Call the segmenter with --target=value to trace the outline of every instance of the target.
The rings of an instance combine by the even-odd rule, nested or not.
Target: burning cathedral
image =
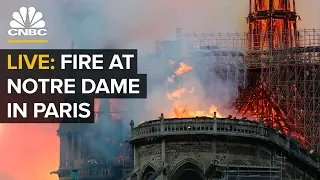
[[[197,180],[234,180],[238,179],[249,180],[292,180],[290,179],[316,180],[320,179],[320,110],[320,31],[313,29],[298,30],[299,16],[296,12],[295,0],[249,0],[249,13],[247,20],[249,32],[245,33],[225,34],[184,34],[178,28],[176,39],[172,41],[157,41],[156,46],[156,53],[153,57],[173,64],[172,59],[182,59],[189,61],[206,62],[212,77],[217,77],[226,82],[233,82],[231,89],[234,98],[229,113],[237,116],[222,116],[215,106],[210,107],[209,112],[198,111],[193,113],[185,107],[173,107],[173,118],[167,118],[165,113],[155,120],[149,120],[137,125],[133,122],[113,121],[109,110],[100,114],[97,122],[91,125],[73,124],[61,124],[58,131],[60,139],[60,168],[55,173],[59,175],[60,180],[69,180],[72,174],[73,179],[88,180],[99,179],[178,180],[192,179]],[[176,77],[191,70],[187,63],[180,62],[180,66],[173,76],[168,77],[168,83],[174,82]],[[177,91],[167,92],[168,99],[178,99],[182,94],[194,92],[193,88],[181,88]],[[107,125],[111,129],[124,132],[117,136],[114,132],[104,130]],[[100,103],[101,109],[108,109],[109,104]],[[217,87],[213,86],[207,91],[214,91]]]

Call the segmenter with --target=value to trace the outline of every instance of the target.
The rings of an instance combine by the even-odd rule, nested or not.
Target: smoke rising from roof
[[[74,39],[75,48],[139,48],[139,54],[148,53],[153,51],[154,40],[169,39],[173,38],[177,27],[181,28],[185,32],[242,32],[246,30],[245,17],[248,11],[248,0],[203,0],[199,1],[187,0],[160,0],[156,1],[144,0],[127,1],[119,0],[109,1],[97,0],[93,1],[83,0],[74,1],[70,0],[30,0],[26,1],[18,0],[3,1],[0,8],[0,48],[70,48],[71,39]],[[0,130],[0,158],[2,162],[0,166],[0,180],[23,180],[27,179],[44,180],[57,180],[56,175],[49,176],[49,172],[58,168],[59,152],[59,140],[56,134],[57,125],[21,124],[2,124]],[[168,108],[166,99],[161,98],[167,92],[163,82],[174,72],[174,67],[169,66],[167,61],[154,60],[150,62],[140,62],[139,67],[140,73],[145,72],[150,73],[148,82],[149,96],[148,100],[138,100],[121,102],[131,118],[138,122],[154,118],[164,109]],[[45,45],[7,44],[8,37],[7,32],[12,13],[23,6],[35,6],[37,10],[42,11],[47,25],[49,43]],[[320,0],[297,1],[297,10],[303,21],[299,24],[299,28],[320,28],[320,21],[316,21],[320,18]],[[226,84],[215,77],[215,86],[219,85],[219,89],[212,87],[218,94],[225,93],[222,103],[229,98],[225,90]],[[204,79],[202,75],[197,74],[192,81],[186,84],[197,85],[199,91],[204,92],[203,84],[194,84],[200,79]],[[201,66],[193,65],[199,67],[193,73],[201,72]]]

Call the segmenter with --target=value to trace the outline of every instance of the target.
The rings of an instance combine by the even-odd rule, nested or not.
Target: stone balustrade
[[[286,151],[289,152],[298,158],[303,160],[317,168],[320,169],[319,160],[310,156],[306,151],[299,147],[294,149],[290,145],[290,138],[281,134],[275,130],[272,129],[267,126],[261,121],[259,122],[255,121],[236,119],[220,118],[200,117],[195,118],[182,118],[180,119],[176,118],[155,120],[145,122],[136,127],[135,128],[133,122],[131,122],[131,141],[147,138],[161,137],[171,135],[178,135],[176,136],[192,134],[212,135],[216,135],[235,136],[247,138],[255,138],[271,142],[276,144],[282,148]]]
[[[194,134],[215,134],[219,135],[226,134],[233,134],[241,136],[257,136],[261,138],[268,137],[268,128],[262,125],[255,121],[241,120],[234,120],[218,118],[193,118],[171,119],[165,119],[162,124],[160,120],[148,121],[131,130],[132,140],[153,136],[177,135]],[[161,126],[163,126],[163,131],[161,131]]]

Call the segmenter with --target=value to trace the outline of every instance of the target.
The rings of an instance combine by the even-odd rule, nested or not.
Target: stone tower
[[[60,159],[59,170],[52,173],[58,174],[60,180],[70,180],[73,171],[77,171],[80,180],[107,180],[118,179],[121,174],[121,166],[117,164],[116,159],[120,151],[120,144],[123,140],[121,137],[122,122],[113,122],[111,119],[109,101],[106,99],[100,101],[99,119],[93,124],[61,123],[57,132],[57,133],[60,138]],[[119,133],[117,134],[111,130],[115,130]]]

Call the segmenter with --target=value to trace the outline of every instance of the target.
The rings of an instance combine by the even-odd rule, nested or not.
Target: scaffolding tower
[[[295,0],[249,0],[249,13],[247,18],[248,28],[248,33],[236,33],[232,34],[228,33],[208,34],[182,34],[181,29],[177,29],[177,39],[174,41],[161,41],[156,42],[156,52],[159,54],[166,54],[169,58],[173,53],[177,56],[188,56],[195,60],[204,59],[208,60],[208,66],[212,67],[214,74],[224,80],[233,81],[238,88],[230,87],[234,90],[232,95],[236,97],[233,106],[241,115],[252,118],[257,118],[263,115],[267,124],[274,128],[280,127],[281,133],[289,133],[296,138],[301,140],[302,145],[309,148],[311,152],[320,151],[320,36],[320,30],[313,29],[297,30],[297,22],[302,19],[296,12]]]
[[[247,79],[251,79],[251,94],[255,94],[255,98],[249,95],[244,95],[242,99],[256,101],[254,109],[259,109],[259,113],[269,118],[267,120],[274,128],[280,124],[283,133],[292,132],[295,137],[300,139],[304,145],[319,151],[319,131],[320,111],[319,107],[320,101],[320,92],[319,88],[320,82],[319,72],[320,33],[316,30],[309,30],[297,31],[297,21],[301,20],[300,16],[296,13],[295,0],[250,0],[249,14],[247,20],[249,25],[248,40],[248,62],[246,63],[250,72]],[[244,103],[239,103],[238,109],[243,110],[249,103],[248,101]],[[259,87],[259,91],[255,90],[254,86]]]
[[[182,34],[181,29],[177,29],[177,39],[169,43],[158,41],[156,44],[156,53],[164,58],[164,53],[168,57],[172,56],[170,49],[180,49],[174,52],[176,56],[188,57],[196,61],[206,59],[212,68],[213,75],[231,80],[236,84],[238,88],[233,89],[235,97],[234,107],[240,115],[250,118],[257,118],[263,115],[267,124],[274,128],[280,126],[281,133],[289,133],[293,136],[301,140],[302,145],[309,148],[311,152],[320,151],[320,30],[314,29],[310,29],[282,32],[277,32],[281,34],[297,34],[296,42],[286,47],[279,43],[275,43],[267,42],[274,48],[258,48],[250,46],[252,37],[259,37],[273,36],[275,32],[269,32],[256,34],[251,33],[229,33],[207,34]],[[273,41],[272,37],[269,41]]]

